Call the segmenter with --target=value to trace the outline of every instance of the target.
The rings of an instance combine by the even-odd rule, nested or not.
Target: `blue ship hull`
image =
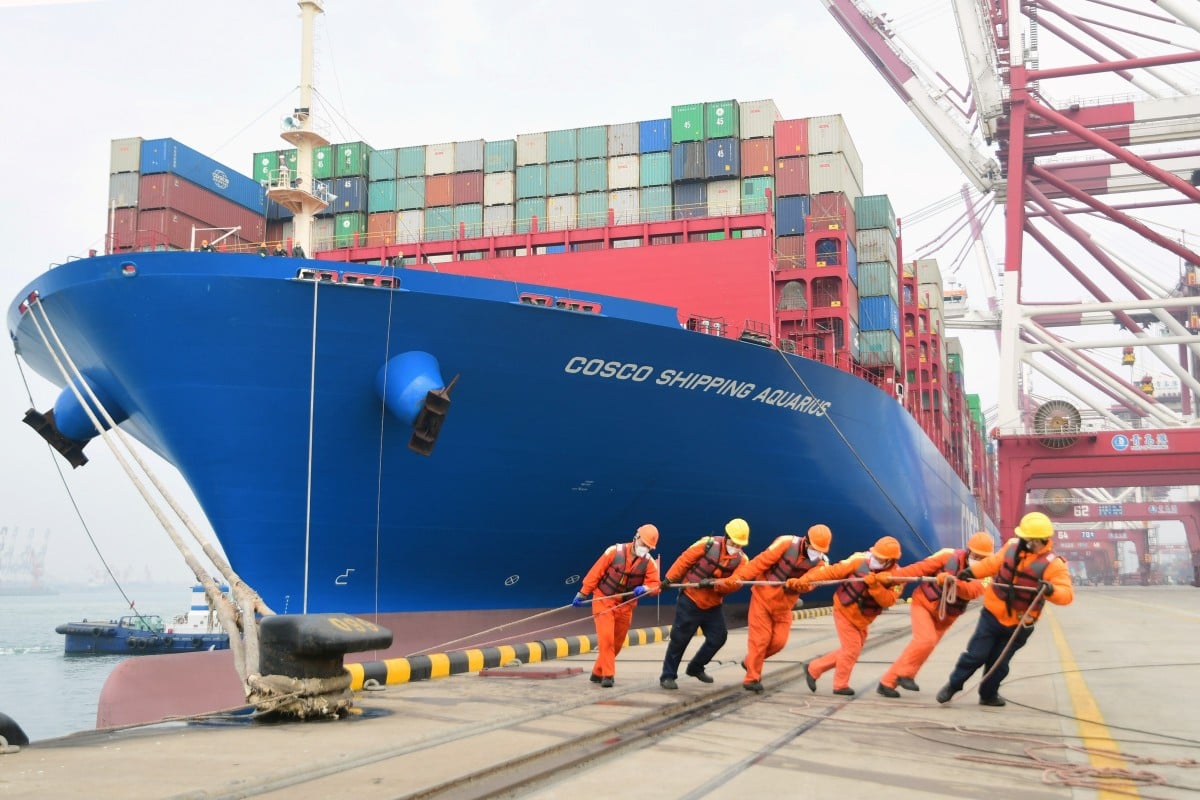
[[[62,624],[56,627],[56,632],[65,636],[63,652],[67,655],[155,655],[229,649],[229,636],[225,633],[176,632],[172,630],[152,631],[127,627],[108,622],[90,622],[85,621]]]
[[[127,418],[122,427],[178,468],[194,492],[233,566],[275,612],[332,611],[371,615],[549,608],[569,602],[582,575],[607,545],[629,539],[637,525],[653,521],[662,532],[659,550],[666,565],[690,543],[737,515],[750,522],[752,555],[776,536],[823,522],[834,530],[833,557],[864,549],[884,533],[900,539],[908,562],[990,526],[967,487],[896,399],[852,375],[775,349],[684,330],[670,307],[511,283],[397,268],[395,289],[298,280],[299,269],[337,268],[330,262],[224,254],[142,253],[71,261],[34,280],[9,310],[9,327],[24,362],[61,387],[65,384],[21,300],[34,291],[70,355],[105,400]],[[446,383],[458,375],[448,415],[429,457],[408,449],[413,427],[384,406],[378,383],[382,366],[404,353],[430,353]],[[518,303],[524,291],[596,302],[602,313],[583,313]]]

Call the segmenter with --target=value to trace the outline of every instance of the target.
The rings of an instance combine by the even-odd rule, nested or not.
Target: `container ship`
[[[996,526],[993,467],[978,398],[965,392],[961,346],[943,332],[943,286],[935,260],[904,261],[900,227],[887,195],[863,195],[863,165],[840,115],[785,119],[772,100],[675,104],[660,118],[516,135],[503,141],[470,140],[376,149],[363,142],[328,143],[310,129],[305,102],[283,126],[293,148],[256,153],[246,176],[172,139],[114,140],[106,253],[61,264],[30,283],[9,307],[9,329],[23,361],[64,389],[53,405],[26,418],[75,465],[96,430],[56,363],[58,344],[119,426],[180,470],[235,569],[275,612],[347,611],[381,621],[409,648],[565,604],[597,555],[647,521],[658,525],[665,560],[735,516],[750,522],[752,550],[821,521],[834,530],[834,556],[862,550],[884,533],[900,538],[907,561]]]

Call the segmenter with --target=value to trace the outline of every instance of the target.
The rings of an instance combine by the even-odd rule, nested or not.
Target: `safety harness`
[[[628,559],[629,542],[615,545],[616,550],[612,561],[604,575],[598,583],[598,590],[605,595],[612,595],[627,592],[644,583],[646,569],[649,563],[649,558],[634,555],[632,559]]]

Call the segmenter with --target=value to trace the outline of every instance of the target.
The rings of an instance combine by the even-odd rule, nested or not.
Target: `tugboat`
[[[191,652],[229,649],[229,634],[223,629],[206,599],[204,587],[197,583],[192,589],[192,600],[188,611],[166,624],[159,615],[135,614],[124,615],[115,620],[69,622],[56,627],[56,632],[66,637],[64,651],[66,655],[141,655]],[[228,586],[221,586],[222,593],[228,593]]]

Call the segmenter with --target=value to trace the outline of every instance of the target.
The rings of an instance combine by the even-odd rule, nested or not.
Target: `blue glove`
[[[581,607],[585,605],[585,599],[583,593],[577,593],[572,601],[572,605],[576,607]]]
[[[638,598],[646,593],[646,586],[640,585],[634,588],[633,593],[634,598]]]

